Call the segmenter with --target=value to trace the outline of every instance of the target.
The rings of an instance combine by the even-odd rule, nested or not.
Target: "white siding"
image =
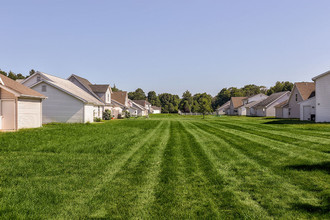
[[[270,105],[267,107],[266,114],[267,117],[274,116],[275,116],[275,106],[289,99],[290,93],[288,93],[284,95],[275,101]]]
[[[300,103],[300,120],[311,120],[311,115],[315,115],[315,107],[316,101],[315,97],[308,99]],[[306,111],[306,108],[306,107],[309,108],[310,112],[308,116],[306,118],[306,112],[305,113],[304,115],[304,110]]]
[[[25,128],[32,128],[41,127],[42,125],[42,107],[41,100],[39,99],[19,99],[18,102],[18,109],[17,107],[18,115],[18,129]]]
[[[58,122],[77,123],[82,123],[84,120],[84,103],[76,98],[56,88],[45,83],[41,83],[31,88],[49,98],[43,101],[42,108],[43,118],[42,123]],[[42,92],[42,86],[46,84],[46,92]]]
[[[294,86],[294,88],[291,94],[289,101],[288,100],[289,106],[289,118],[299,118],[300,116],[300,108],[298,103],[303,101],[303,99],[300,94],[296,86]],[[297,102],[296,99],[296,95],[297,97]]]
[[[22,84],[28,87],[30,87],[34,84],[38,82],[38,77],[40,77],[40,79],[44,79],[43,78],[40,74],[36,74],[32,76],[25,80],[23,84],[22,82]]]
[[[91,122],[95,121],[94,120],[94,106],[92,105],[85,105],[84,108],[84,123]]]
[[[316,92],[316,122],[330,122],[330,74],[327,74],[315,80]]]

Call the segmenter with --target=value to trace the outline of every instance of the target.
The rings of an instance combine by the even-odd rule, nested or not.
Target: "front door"
[[[16,116],[15,101],[13,100],[1,100],[1,113],[3,118],[2,119],[2,129],[5,130],[14,130],[15,128],[15,114]]]

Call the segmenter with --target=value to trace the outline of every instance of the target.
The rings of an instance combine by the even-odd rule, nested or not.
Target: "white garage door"
[[[18,103],[18,128],[31,128],[40,127],[41,125],[41,104],[40,100],[19,100]]]
[[[309,106],[303,106],[303,120],[311,120],[311,107]]]

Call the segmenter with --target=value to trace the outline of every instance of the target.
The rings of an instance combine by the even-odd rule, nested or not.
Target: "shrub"
[[[111,120],[111,111],[108,109],[106,109],[103,113],[103,120]]]
[[[97,117],[95,117],[94,120],[94,122],[101,122],[103,120],[101,118]]]
[[[131,116],[131,115],[129,111],[125,111],[125,116],[126,118],[130,118]]]

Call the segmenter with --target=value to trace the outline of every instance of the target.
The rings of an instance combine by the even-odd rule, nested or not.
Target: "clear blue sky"
[[[144,0],[125,1],[97,0],[83,1],[63,0],[26,0],[18,1],[12,0],[4,1],[0,0],[0,69],[7,71],[11,70],[17,73],[27,74],[31,68],[65,78],[74,73],[87,78],[94,83],[114,83],[121,89],[132,91],[139,87],[143,88],[145,92],[153,90],[158,93],[169,92],[181,95],[187,89],[193,93],[206,92],[215,95],[224,87],[234,86],[238,87],[252,83],[269,87],[277,81],[311,81],[312,77],[330,69],[330,0],[324,0],[237,0],[233,1],[209,0],[168,0],[164,1]]]

